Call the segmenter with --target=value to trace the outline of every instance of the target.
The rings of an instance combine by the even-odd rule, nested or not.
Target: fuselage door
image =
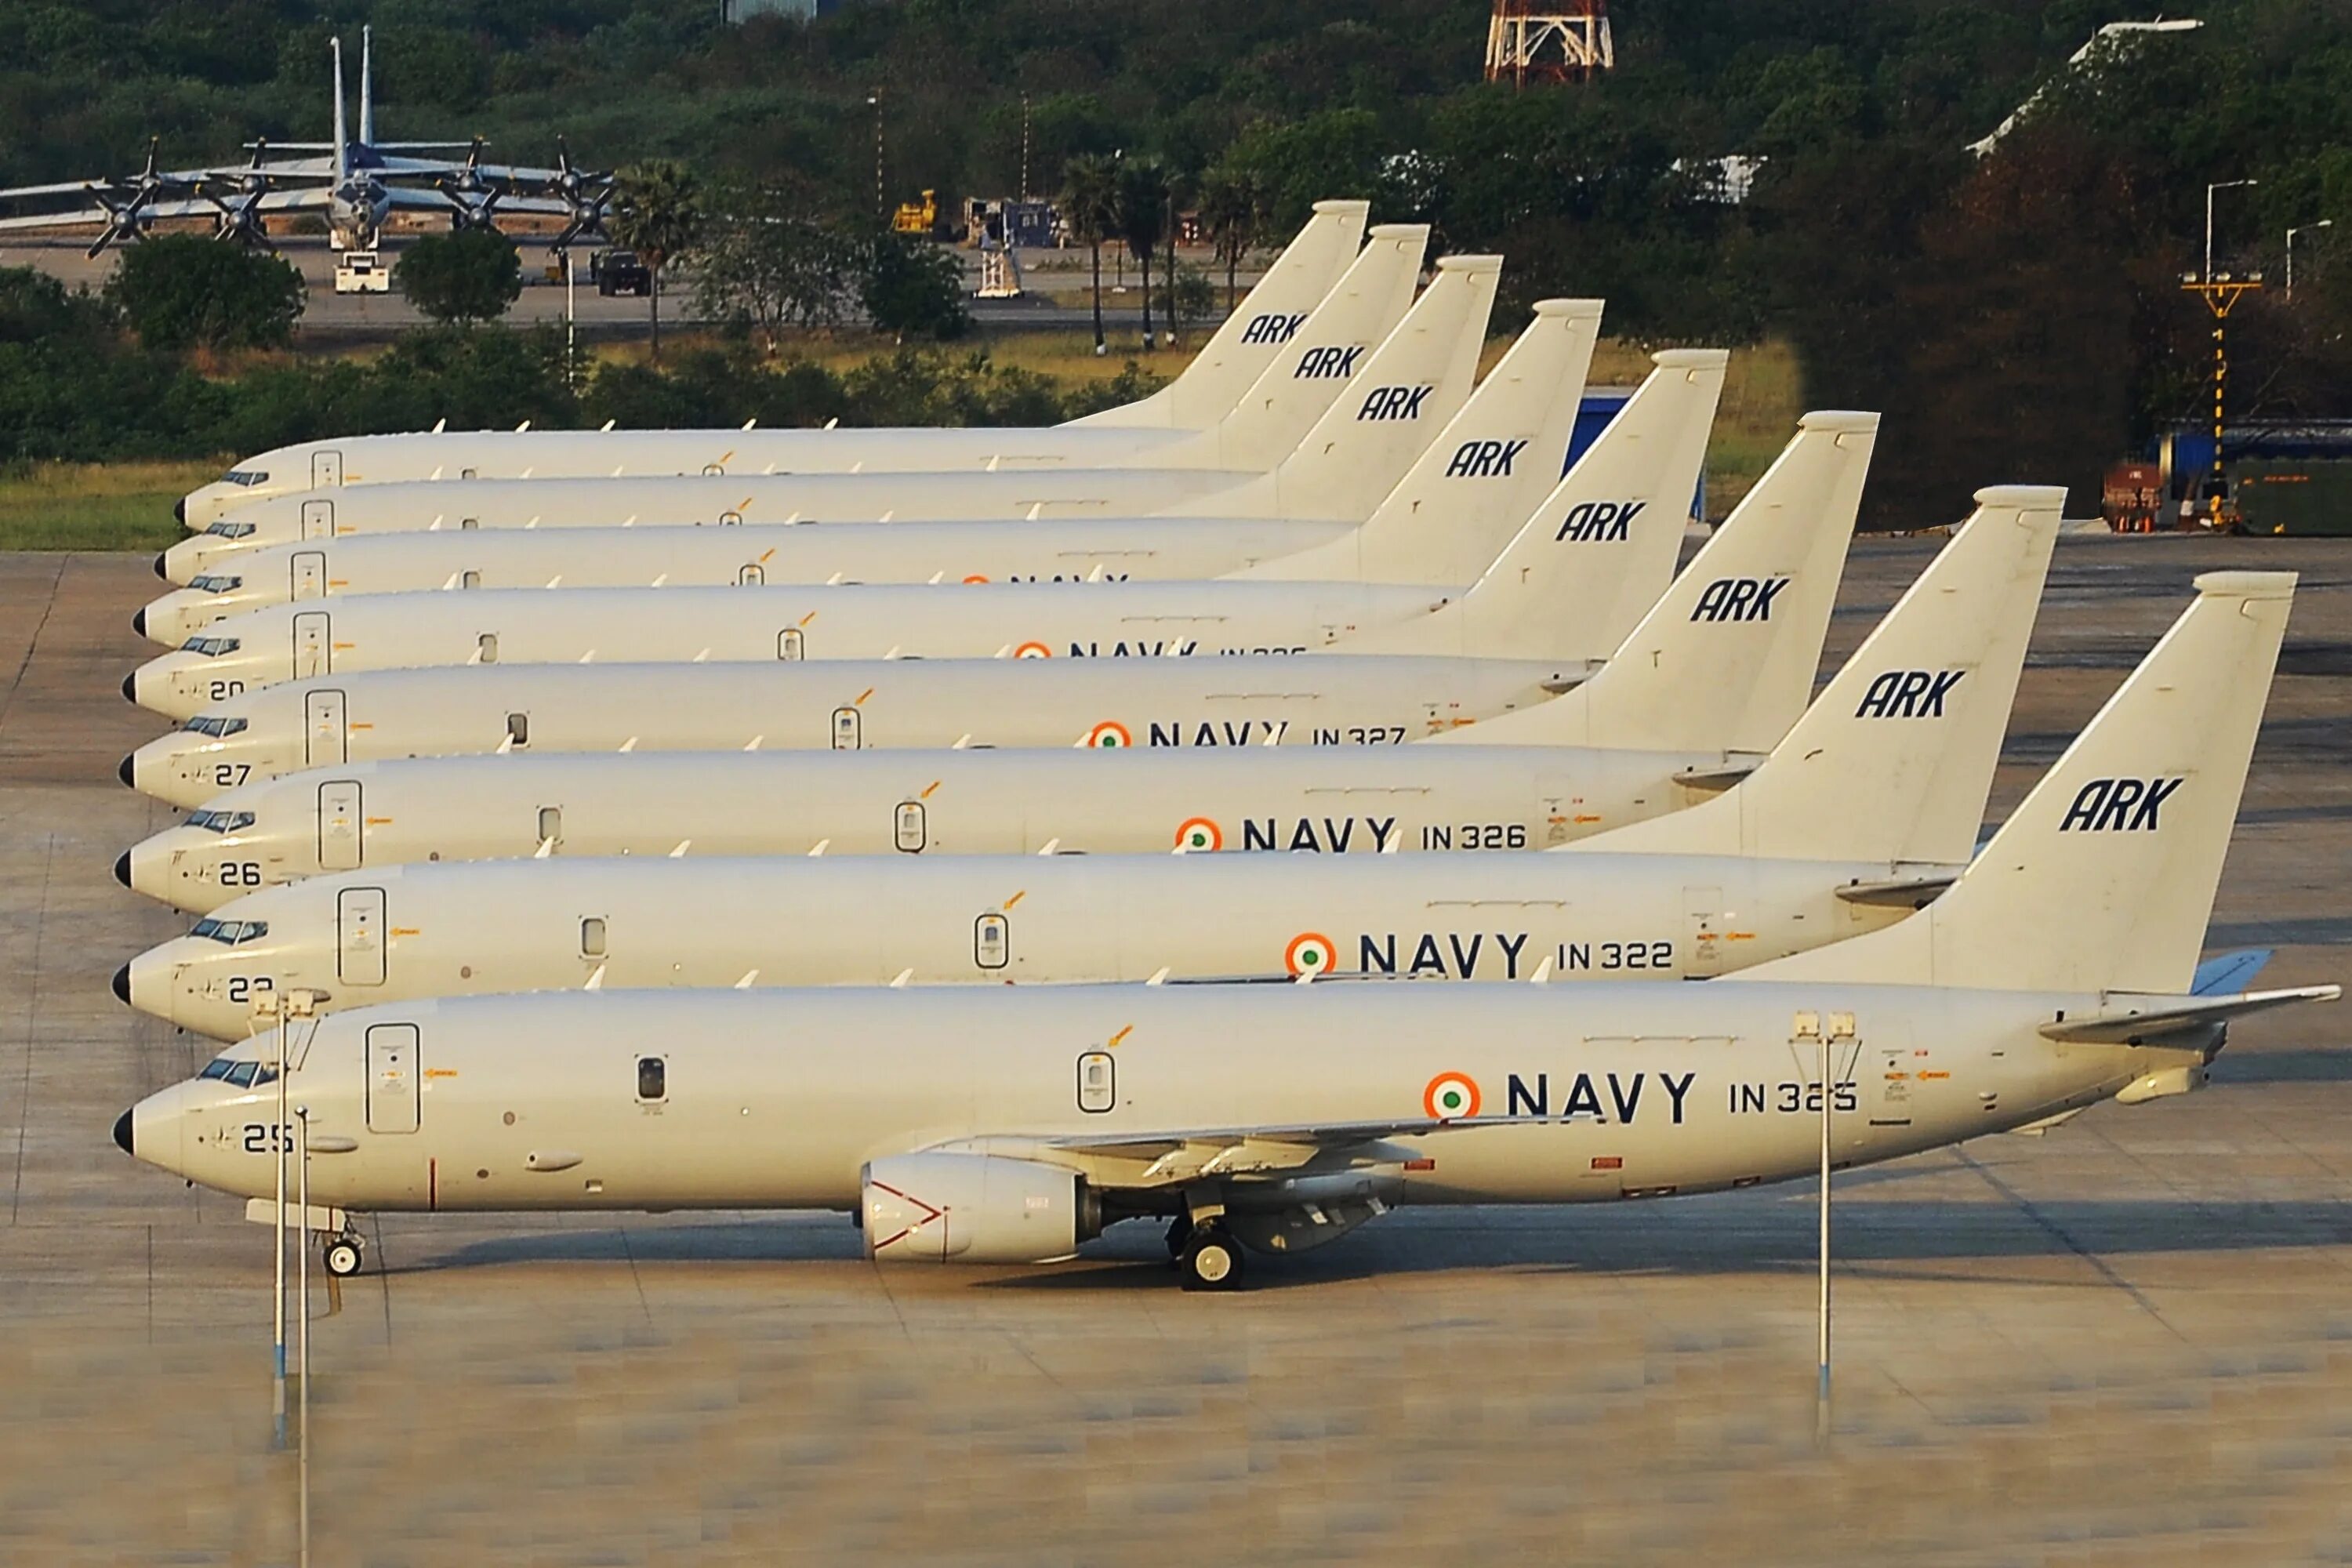
[[[304,611],[296,613],[292,620],[292,658],[294,678],[298,679],[331,673],[331,616],[327,611]]]
[[[763,566],[758,563],[744,564],[739,571],[739,585],[762,585],[765,581]]]
[[[385,893],[381,888],[355,888],[340,890],[337,907],[338,947],[338,976],[346,984],[357,985],[380,985],[385,981]]]
[[[331,872],[358,868],[362,862],[363,853],[361,816],[362,786],[356,781],[335,781],[321,784],[318,789],[318,859],[321,871]]]
[[[365,1037],[368,1078],[366,1114],[368,1130],[374,1133],[413,1133],[418,1130],[420,1119],[420,1044],[418,1026],[411,1024],[383,1024],[369,1026]]]
[[[799,627],[782,629],[779,634],[777,657],[780,660],[799,661],[804,658],[804,636]]]
[[[299,516],[300,537],[305,540],[332,538],[334,531],[334,502],[330,499],[306,500],[301,503]]]
[[[1899,1043],[1865,1045],[1859,1056],[1860,1087],[1872,1127],[1904,1127],[1911,1124],[1913,1110],[1914,1062],[1911,1052]]]
[[[1721,973],[1726,961],[1724,955],[1722,899],[1720,887],[1685,887],[1686,954],[1683,973],[1689,976],[1709,976]]]
[[[314,489],[338,488],[343,484],[343,469],[341,454],[338,450],[327,449],[314,451],[311,465],[311,484]]]
[[[321,551],[300,551],[290,557],[290,592],[292,599],[299,602],[321,598],[326,594],[325,556]]]
[[[306,764],[313,766],[339,764],[348,761],[344,692],[339,689],[320,689],[308,692],[305,697],[305,739]]]
[[[832,724],[832,748],[840,752],[862,749],[862,721],[859,709],[854,706],[844,706],[834,710]]]

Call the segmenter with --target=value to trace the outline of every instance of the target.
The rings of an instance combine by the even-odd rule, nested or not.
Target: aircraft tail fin
[[[1440,429],[1451,422],[1470,397],[1499,279],[1499,256],[1451,256],[1438,259],[1434,278],[1397,326],[1367,357],[1346,392],[1324,411],[1300,445],[1265,479],[1260,506],[1276,516],[1360,521],[1370,517]],[[1181,510],[1217,513],[1222,497],[1210,495]]]
[[[2221,571],[2197,578],[2198,596],[1953,885],[1930,907],[1892,927],[1746,972],[1756,979],[1829,980],[2030,990],[2184,994],[2191,986],[2293,598],[2294,573]]]
[[[1972,517],[1881,621],[1758,770],[1730,791],[1696,805],[1580,841],[1578,849],[1964,865],[1974,849],[2062,515],[2063,488],[2007,486],[1979,490]]]
[[[1532,321],[1358,530],[1303,552],[1235,574],[1263,580],[1317,580],[1447,584],[1472,583],[1498,554],[1538,500],[1556,484],[1570,440],[1599,331],[1603,302],[1596,300],[1548,300],[1537,302]]]
[[[372,25],[362,25],[362,52],[358,119],[358,138],[362,146],[374,143],[374,132],[372,75]]]
[[[1347,651],[1586,661],[1606,658],[1667,585],[1683,538],[1689,498],[1696,487],[1728,357],[1722,350],[1682,349],[1655,353],[1654,371],[1471,587],[1428,616],[1350,635],[1339,645]]]
[[[1468,742],[1572,745],[1683,752],[1767,752],[1779,743],[1808,705],[1875,438],[1877,414],[1815,411],[1801,417],[1797,435],[1592,679],[1562,697],[1432,740]]]
[[[349,174],[349,154],[346,124],[346,105],[340,36],[330,38],[334,93],[333,149],[336,182],[339,185]]]
[[[1143,399],[1073,420],[1075,426],[1206,429],[1232,412],[1263,371],[1349,268],[1362,244],[1370,204],[1361,200],[1328,200],[1316,203],[1310,219],[1175,380]]]
[[[1206,468],[1266,474],[1297,448],[1324,413],[1343,397],[1363,364],[1402,320],[1412,302],[1431,227],[1423,224],[1377,226],[1345,273],[1276,353],[1232,409],[1192,439],[1152,456],[1153,466]]]

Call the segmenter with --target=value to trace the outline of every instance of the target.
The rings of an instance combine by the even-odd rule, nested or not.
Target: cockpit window
[[[243,488],[248,488],[267,482],[268,476],[266,471],[232,469],[224,475],[220,482],[235,485]]]
[[[242,586],[242,578],[236,575],[205,574],[195,576],[189,584],[193,590],[221,595],[234,591]]]
[[[206,809],[194,812],[186,821],[188,826],[225,834],[241,830],[254,825],[257,816],[251,812]]]
[[[260,1064],[252,1060],[236,1064],[227,1076],[227,1081],[236,1087],[252,1087]]]
[[[231,637],[215,637],[198,636],[190,637],[182,646],[182,650],[194,652],[206,657],[217,657],[236,651],[241,646],[240,639]]]
[[[266,1085],[275,1081],[278,1075],[269,1063],[252,1060],[239,1061],[229,1057],[212,1059],[197,1075],[200,1079],[225,1080],[241,1088]]]
[[[243,731],[249,726],[247,718],[201,715],[184,721],[182,730],[217,738],[225,738]]]
[[[213,940],[227,945],[237,945],[267,936],[269,928],[268,922],[259,921],[226,921],[208,917],[198,921],[191,931],[191,936]]]
[[[230,539],[237,539],[248,537],[255,532],[257,525],[250,521],[219,521],[209,525],[205,531],[209,534]]]
[[[205,1079],[226,1079],[236,1064],[227,1058],[212,1059],[201,1071],[197,1077]]]

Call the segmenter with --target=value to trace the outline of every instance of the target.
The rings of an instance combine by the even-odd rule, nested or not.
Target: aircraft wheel
[[[1238,1245],[1221,1225],[1197,1227],[1186,1242],[1177,1262],[1182,1285],[1186,1290],[1229,1290],[1237,1288],[1243,1274],[1243,1254]]]
[[[337,1237],[327,1243],[323,1250],[323,1261],[327,1273],[337,1278],[348,1278],[356,1274],[364,1264],[363,1246],[356,1237]]]

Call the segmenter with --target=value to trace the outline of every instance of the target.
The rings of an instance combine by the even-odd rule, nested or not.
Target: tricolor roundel
[[[1478,1115],[1482,1101],[1481,1090],[1475,1079],[1460,1072],[1445,1072],[1434,1077],[1424,1089],[1423,1108],[1426,1114],[1434,1119],[1449,1121]]]
[[[1181,852],[1209,852],[1222,849],[1223,842],[1222,828],[1213,819],[1198,816],[1185,820],[1177,829],[1174,847]]]

